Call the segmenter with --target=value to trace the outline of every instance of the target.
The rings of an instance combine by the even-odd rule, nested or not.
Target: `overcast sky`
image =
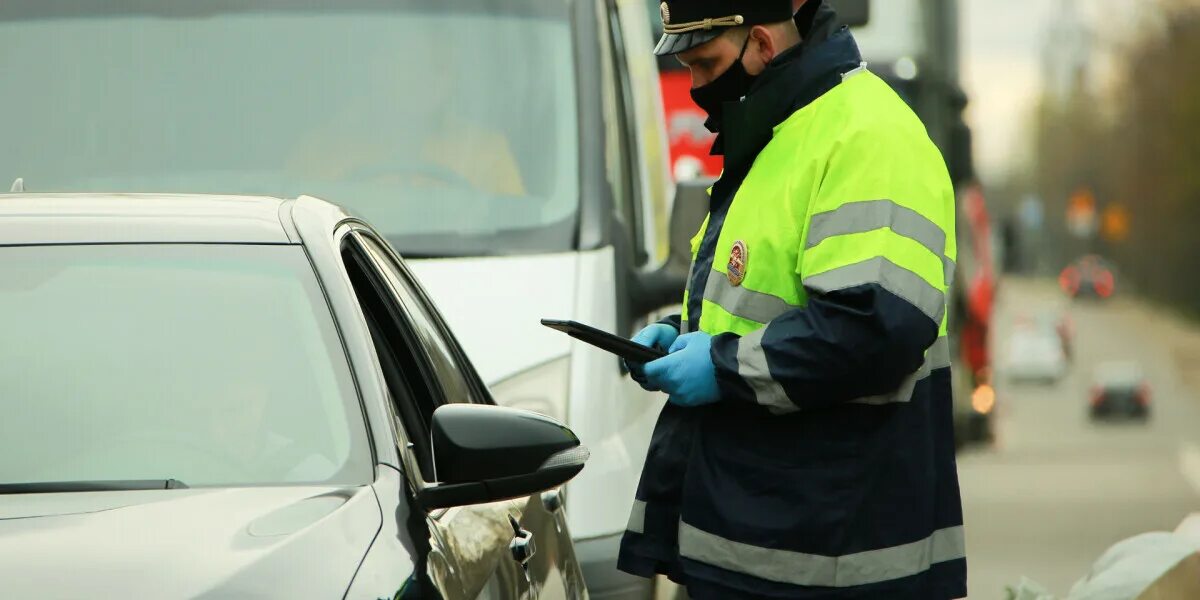
[[[1059,19],[1065,0],[961,0],[961,33],[964,85],[972,100],[968,117],[974,130],[977,163],[985,183],[995,183],[1021,162],[1029,147],[1029,113],[1041,89],[1043,49],[1050,37],[1049,28]],[[1146,0],[1073,0],[1083,20],[1092,29],[1099,43],[1096,52],[1099,59],[1104,57],[1104,44],[1129,39],[1146,5],[1151,4]]]

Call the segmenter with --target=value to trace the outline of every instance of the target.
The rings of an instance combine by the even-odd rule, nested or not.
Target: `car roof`
[[[22,194],[0,194],[0,245],[74,244],[97,243],[247,243],[280,244],[296,243],[285,228],[281,210],[288,200],[268,197],[228,195],[150,194]]]

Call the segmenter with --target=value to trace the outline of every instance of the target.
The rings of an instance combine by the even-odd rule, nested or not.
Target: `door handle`
[[[509,546],[512,558],[525,568],[528,563],[536,553],[536,548],[533,536],[531,532],[522,528],[516,520],[510,514],[509,519],[514,531],[514,536]]]

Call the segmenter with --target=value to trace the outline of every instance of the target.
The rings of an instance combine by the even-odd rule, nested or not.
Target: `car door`
[[[668,171],[668,147],[657,68],[655,64],[644,0],[604,0],[605,17],[602,28],[608,38],[603,42],[604,92],[606,96],[606,143],[616,149],[609,157],[616,226],[625,233],[618,243],[627,243],[633,249],[629,252],[618,252],[618,258],[625,258],[624,268],[645,272],[656,271],[667,258],[671,201],[674,189]],[[667,306],[646,306],[627,297],[618,298],[618,328],[629,334],[666,314],[679,312],[675,305],[682,297],[682,283],[677,297],[673,297]]]
[[[425,525],[429,536],[428,571],[433,584],[447,598],[582,598],[583,587],[568,534],[559,490],[532,497],[428,512]],[[372,335],[403,340],[402,348],[384,348],[380,357],[403,355],[395,370],[408,373],[395,386],[405,387],[393,394],[402,433],[410,442],[406,451],[412,454],[408,485],[417,490],[433,479],[432,456],[428,454],[429,424],[434,408],[448,402],[492,404],[492,400],[444,322],[402,261],[371,230],[355,227],[345,242],[350,258],[367,270],[373,286],[382,293],[387,315],[377,318]]]

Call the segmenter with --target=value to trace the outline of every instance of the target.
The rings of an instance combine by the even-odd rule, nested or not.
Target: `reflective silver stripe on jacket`
[[[829,238],[844,235],[863,233],[887,227],[897,234],[916,241],[942,260],[945,286],[950,286],[956,265],[946,254],[947,235],[941,227],[915,210],[900,205],[889,199],[846,203],[834,210],[813,215],[811,219],[806,248],[812,248]]]
[[[714,269],[710,272],[703,296],[704,300],[715,304],[734,316],[765,324],[786,312],[799,307],[790,304],[781,298],[770,294],[754,291],[741,286],[734,286],[725,274]]]
[[[941,335],[927,351],[925,367],[930,371],[941,369],[950,368],[952,364],[952,358],[950,349],[949,338]]]
[[[947,368],[951,367],[951,360],[948,337],[942,337],[938,338],[932,346],[927,350],[925,360],[921,367],[906,379],[895,392],[853,400],[851,403],[873,405],[883,405],[899,403],[907,403],[911,401],[916,385],[921,381],[929,377],[934,370]]]
[[[771,413],[782,414],[800,410],[790,399],[780,384],[772,377],[762,345],[762,341],[767,328],[763,327],[738,339],[737,359],[739,376],[746,382],[753,391],[757,403],[770,409]]]
[[[931,285],[918,275],[902,267],[883,257],[876,257],[861,262],[841,267],[803,279],[803,285],[815,295],[823,294],[866,284],[878,284],[890,292],[907,301],[932,319],[939,326],[946,310],[944,293]]]
[[[756,402],[768,408],[774,414],[785,414],[801,410],[788,396],[781,385],[770,374],[762,344],[762,339],[766,331],[766,326],[741,338],[738,343],[739,374],[754,391]],[[851,400],[853,404],[882,405],[911,402],[916,384],[929,377],[934,370],[951,367],[951,360],[948,337],[938,337],[926,352],[925,360],[919,369],[903,381],[896,391],[885,394]]]
[[[628,531],[640,534],[644,533],[646,504],[645,501],[635,499],[631,511],[626,529]]]
[[[726,539],[681,522],[679,528],[679,551],[681,556],[717,567],[775,582],[812,587],[849,587],[889,581],[919,574],[928,570],[931,565],[965,557],[965,541],[962,526],[938,530],[927,538],[903,545],[834,557],[765,548]]]

